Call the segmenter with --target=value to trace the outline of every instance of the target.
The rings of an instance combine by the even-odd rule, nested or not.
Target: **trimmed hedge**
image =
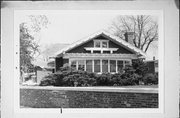
[[[128,66],[120,73],[113,74],[109,73],[105,73],[99,74],[83,71],[77,70],[68,66],[62,67],[61,66],[60,71],[57,72],[49,75],[42,79],[40,83],[40,86],[50,86],[48,85],[57,86],[121,86],[136,85],[143,84],[147,85],[158,84],[158,75],[156,74],[147,74],[146,71],[146,65],[141,61],[137,61],[133,63],[132,66]]]

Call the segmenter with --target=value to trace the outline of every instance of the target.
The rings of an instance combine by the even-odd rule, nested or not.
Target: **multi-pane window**
[[[100,72],[100,60],[94,60],[94,72]]]
[[[108,42],[106,41],[102,41],[102,48],[108,48]]]
[[[110,60],[110,72],[116,72],[116,60]]]
[[[94,43],[94,47],[99,48],[108,48],[108,41],[106,40],[95,40]]]
[[[126,60],[111,60],[105,59],[99,60],[101,59],[98,59],[94,60],[75,60],[71,61],[71,67],[72,67],[76,69],[91,72],[97,72],[95,73],[103,72],[101,73],[107,72],[111,72],[113,73],[118,72],[122,72],[122,71],[124,68],[125,67],[131,64],[130,61]]]
[[[99,41],[95,41],[94,43],[94,47],[96,47],[100,48],[101,46],[101,42]]]
[[[125,67],[130,65],[130,61],[125,61]]]
[[[123,61],[122,60],[118,60],[117,62],[117,66],[118,72],[121,72],[123,68]]]
[[[102,60],[102,72],[108,72],[108,60]]]
[[[86,71],[91,72],[92,72],[92,60],[86,60]]]
[[[84,72],[85,65],[84,60],[78,60],[78,70],[83,70]]]
[[[75,69],[76,69],[76,61],[71,61],[71,67]]]

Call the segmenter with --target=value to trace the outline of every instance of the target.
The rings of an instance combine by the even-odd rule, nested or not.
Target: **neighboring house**
[[[147,60],[149,61],[143,61],[147,64],[148,68],[148,73],[158,73],[158,60]]]
[[[144,58],[146,57],[146,54],[141,50],[137,48],[131,44],[133,36],[132,37],[133,33],[129,32],[125,33],[125,40],[119,38],[105,31],[101,31],[94,34],[93,34],[88,37],[78,41],[64,48],[58,52],[54,55],[55,61],[55,71],[58,71],[60,67],[61,67],[65,64],[70,64],[68,65],[77,69],[77,70],[81,70],[98,73],[106,72],[115,73],[122,70],[126,65],[130,65],[131,64],[133,59]]]
[[[50,44],[41,46],[45,49],[39,49],[42,50],[41,54],[39,55],[33,63],[35,65],[45,69],[54,69],[54,67],[55,67],[53,63],[54,59],[48,58],[50,57],[56,52],[67,46],[69,44],[63,44],[59,43],[55,44]]]

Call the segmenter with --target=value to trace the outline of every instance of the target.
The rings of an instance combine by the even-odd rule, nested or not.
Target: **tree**
[[[39,54],[39,46],[38,42],[35,37],[35,34],[39,33],[43,27],[47,27],[47,26],[49,22],[46,16],[45,15],[41,15],[33,16],[35,15],[31,15],[29,16],[30,22],[24,22],[20,24],[20,64],[21,70],[25,71],[26,72],[31,68],[33,67],[32,60],[33,62],[34,57],[38,52]]]
[[[113,34],[123,39],[125,39],[124,36],[125,33],[128,32],[133,32],[134,34],[133,42],[132,40],[134,46],[144,51],[145,52],[147,51],[149,47],[153,42],[158,40],[158,25],[156,20],[152,16],[146,15],[139,15],[135,16],[121,16],[117,17],[117,19],[113,21],[111,27]]]

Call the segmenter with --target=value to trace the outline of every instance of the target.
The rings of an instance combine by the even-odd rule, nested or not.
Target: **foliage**
[[[61,66],[60,71],[56,72],[55,74],[51,74],[42,80],[40,84],[41,86],[45,85],[62,86],[122,86],[135,85],[139,85],[140,82],[142,82],[147,85],[148,84],[158,84],[158,76],[153,74],[147,74],[145,70],[146,66],[141,60],[137,60],[133,62],[132,66],[126,66],[126,69],[125,67],[124,72],[112,74],[110,73],[104,73],[100,74],[92,73],[84,71],[77,70],[68,66],[62,67]]]
[[[67,66],[65,67],[60,68],[60,71],[56,72],[55,74],[51,74],[48,76],[47,76],[41,81],[40,86],[54,85],[55,86],[94,86],[95,84],[95,80],[94,76],[95,77],[94,73],[89,73],[85,71],[78,71],[73,68]],[[52,79],[52,82],[49,81]]]
[[[133,41],[132,41],[134,46],[144,51],[145,52],[147,51],[150,45],[154,42],[158,40],[158,25],[156,20],[152,16],[146,15],[139,15],[133,16],[128,15],[124,16],[121,16],[117,17],[117,19],[113,21],[111,27],[113,34],[123,39],[124,39],[124,34],[127,32],[133,32],[134,34]]]
[[[36,34],[39,33],[42,28],[47,26],[48,22],[48,20],[46,16],[42,15],[36,15],[38,16],[31,15],[29,17],[31,21],[32,22],[24,22],[20,24],[20,66],[22,71],[28,72],[30,67],[31,69],[33,66],[32,61],[34,60],[34,56],[38,54],[39,52],[39,45],[37,39],[35,37]]]
[[[101,75],[97,75],[96,78],[97,85],[102,86],[107,86],[112,85],[111,77],[113,76],[109,73],[102,73]]]
[[[135,71],[133,72],[143,77],[148,71],[148,68],[146,63],[144,63],[142,59],[137,59],[132,61],[132,66]]]
[[[38,45],[34,43],[34,39],[33,36],[30,35],[26,26],[25,23],[21,23],[23,24],[20,24],[20,66],[23,67],[24,71],[25,71],[25,68],[31,68],[33,66],[31,62],[32,58],[33,60],[33,55],[37,50],[38,52]]]
[[[158,75],[156,74],[151,74],[153,73],[149,74],[148,74],[143,77],[143,81],[145,85],[147,85],[158,84]]]

